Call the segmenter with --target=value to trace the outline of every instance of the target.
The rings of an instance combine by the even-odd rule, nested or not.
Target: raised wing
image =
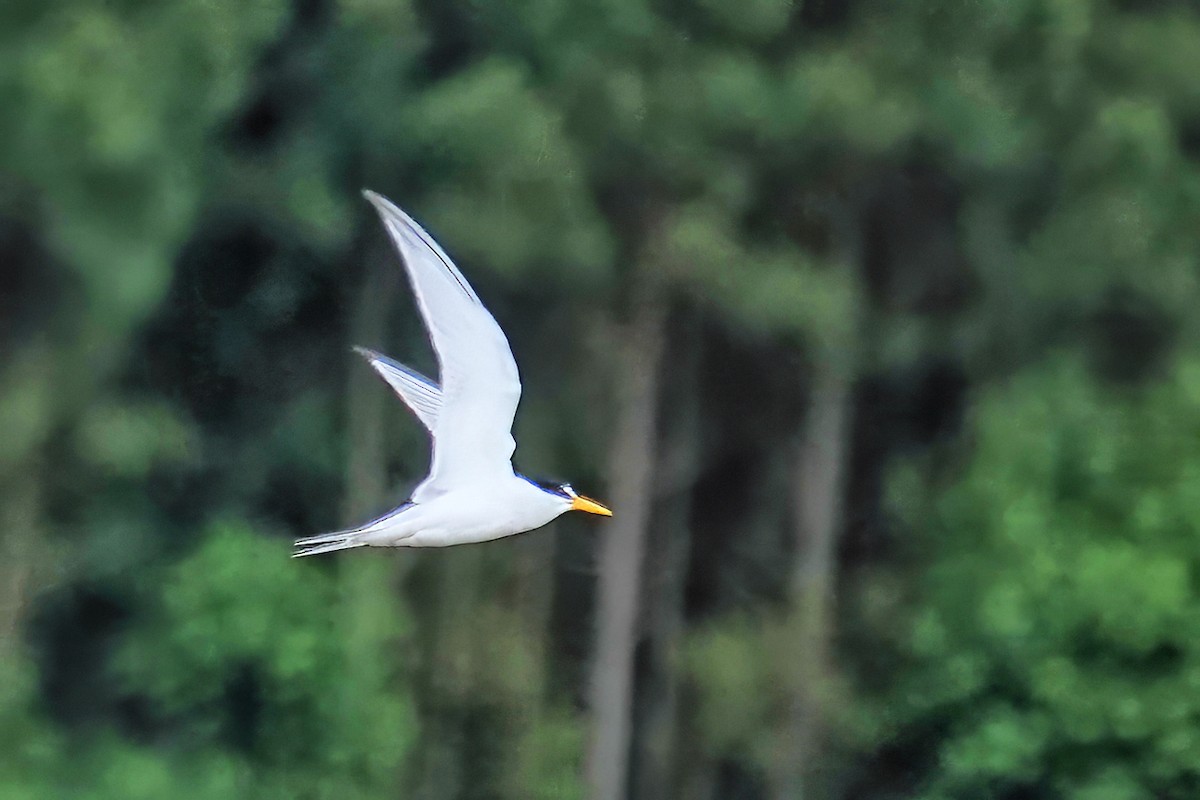
[[[385,355],[363,347],[354,347],[355,351],[362,355],[408,406],[430,432],[434,431],[442,403],[442,395],[440,387],[430,379]]]
[[[515,448],[511,428],[521,389],[517,368],[504,333],[451,260],[424,230],[404,212],[382,196],[366,190],[365,196],[374,204],[402,258],[440,366],[441,405],[432,428],[433,458],[429,477],[413,492],[412,499],[420,503],[452,489],[473,487],[512,476],[511,456]]]

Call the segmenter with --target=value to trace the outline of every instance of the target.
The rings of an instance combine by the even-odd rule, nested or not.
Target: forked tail
[[[406,510],[412,507],[412,503],[405,503],[380,517],[358,528],[297,539],[294,544],[296,551],[292,554],[293,558],[309,556],[341,550],[369,546],[368,536],[392,528],[398,516]]]
[[[341,533],[300,539],[295,542],[296,551],[292,554],[293,558],[309,556],[366,546],[367,542],[359,541],[359,533]]]

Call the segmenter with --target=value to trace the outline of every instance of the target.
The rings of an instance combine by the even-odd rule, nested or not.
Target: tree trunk
[[[638,636],[638,611],[641,595],[641,570],[651,509],[656,445],[658,382],[666,312],[659,298],[647,295],[636,302],[633,321],[621,332],[615,383],[619,392],[615,429],[610,462],[610,495],[615,513],[601,539],[596,614],[596,634],[590,692],[592,728],[587,765],[589,800],[620,800],[626,795],[632,706],[634,651]]]
[[[788,687],[791,698],[785,717],[771,793],[774,800],[800,800],[813,795],[812,786],[824,734],[824,705],[831,678],[830,647],[836,576],[836,557],[838,534],[842,518],[843,479],[848,453],[848,425],[852,398],[847,366],[827,359],[816,367],[812,397],[796,462],[793,485],[796,550],[796,563],[791,581],[790,641],[793,684]]]
[[[0,566],[0,663],[13,658],[19,650],[21,625],[28,603],[35,561],[35,552],[38,539],[38,512],[40,485],[36,470],[26,466],[25,471],[10,476],[0,490],[0,541],[3,560]]]
[[[385,418],[394,396],[374,375],[372,370],[346,347],[346,358],[354,362],[349,365],[347,395],[347,437],[349,444],[346,465],[346,483],[341,516],[346,527],[360,524],[387,503]],[[378,605],[392,594],[392,578],[397,562],[407,565],[409,558],[392,559],[383,554],[351,551],[339,555],[340,624],[347,643],[346,653],[356,655],[379,650],[378,643],[394,637],[396,631],[388,629],[389,614],[378,614]],[[386,319],[396,292],[398,271],[390,255],[377,247],[353,248],[354,258],[365,258],[365,276],[350,319],[350,336],[353,343],[378,347],[386,332]],[[348,657],[343,666],[348,701],[357,695],[348,689],[357,685],[382,685],[395,665],[375,659]]]
[[[362,523],[370,515],[381,511],[387,497],[385,417],[388,403],[393,401],[392,393],[379,381],[365,363],[351,363],[348,375],[347,402],[347,437],[349,444],[346,467],[346,484],[341,517],[347,527]],[[350,334],[354,344],[377,345],[385,336],[387,315],[397,286],[396,270],[389,259],[377,248],[367,248],[365,274],[351,317]],[[376,603],[387,580],[388,560],[362,558],[360,554],[351,554],[339,562],[344,574],[342,588],[349,634],[356,635],[356,620],[378,618],[370,613],[371,604]],[[347,348],[346,357],[354,361],[362,361]],[[358,630],[359,635],[374,635],[370,630]],[[361,248],[355,248],[356,255],[363,253]]]
[[[691,544],[690,516],[692,501],[691,491],[698,473],[700,418],[698,375],[700,352],[697,326],[684,324],[670,335],[672,385],[662,387],[662,402],[673,413],[662,421],[661,446],[655,473],[656,510],[646,556],[646,617],[648,621],[645,686],[638,693],[634,740],[640,743],[632,769],[632,796],[640,800],[662,800],[675,795],[679,716],[679,651],[684,622],[684,595]]]
[[[528,637],[528,645],[534,652],[533,665],[535,672],[529,678],[532,689],[527,698],[523,711],[525,724],[533,724],[541,717],[547,697],[547,670],[551,644],[549,640],[554,592],[554,565],[557,537],[550,535],[537,537],[518,537],[513,544],[513,578],[515,586],[515,605]]]
[[[347,403],[348,408],[347,435],[350,445],[347,462],[346,485],[342,515],[344,522],[351,525],[363,522],[363,517],[378,510],[387,493],[384,423],[387,405],[393,398],[391,392],[378,380],[369,366],[363,362],[352,364],[348,374]],[[394,268],[377,248],[371,248],[366,259],[366,272],[352,315],[350,327],[352,344],[376,347],[386,334],[386,318],[396,291],[398,267]],[[360,360],[347,349],[347,359]]]
[[[467,746],[466,723],[479,657],[478,630],[472,627],[485,565],[484,553],[479,546],[446,548],[437,553],[436,574],[432,607],[427,608],[423,625],[429,629],[425,637],[423,678],[420,693],[423,712],[420,763],[417,787],[412,796],[418,800],[439,800],[461,796],[468,785],[472,754]]]
[[[10,358],[0,382],[0,415],[6,424],[20,426],[21,430],[0,447],[0,663],[15,656],[20,650],[21,627],[33,592],[52,569],[43,562],[49,557],[42,527],[41,510],[43,488],[40,461],[45,434],[52,428],[49,415],[38,419],[37,408],[47,415],[61,413],[61,405],[50,401],[59,399],[51,392],[50,355],[40,348],[31,348]],[[53,407],[55,411],[45,412],[46,407]]]

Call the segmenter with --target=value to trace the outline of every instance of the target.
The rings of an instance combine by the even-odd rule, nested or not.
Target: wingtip
[[[398,225],[411,231],[419,241],[424,242],[425,234],[418,224],[402,209],[385,196],[364,187],[362,194],[374,207],[385,223],[391,225]]]
[[[397,210],[396,206],[384,196],[367,188],[363,188],[361,192],[364,198],[370,202],[380,214],[387,215],[394,215]]]
[[[362,346],[354,345],[351,350],[369,361],[377,359],[380,354],[376,351]]]

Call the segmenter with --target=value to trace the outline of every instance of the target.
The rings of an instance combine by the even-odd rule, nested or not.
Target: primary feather
[[[363,347],[354,347],[355,351],[362,355],[395,391],[429,431],[434,431],[442,403],[442,392],[436,383],[412,369],[386,356]]]
[[[388,232],[401,255],[439,363],[442,404],[436,424],[432,429],[433,453],[430,475],[413,493],[413,501],[424,502],[453,489],[467,487],[478,481],[495,481],[512,475],[511,457],[516,447],[510,431],[522,390],[517,369],[506,336],[446,254],[411,217],[382,196],[369,191],[364,193],[379,211]]]

